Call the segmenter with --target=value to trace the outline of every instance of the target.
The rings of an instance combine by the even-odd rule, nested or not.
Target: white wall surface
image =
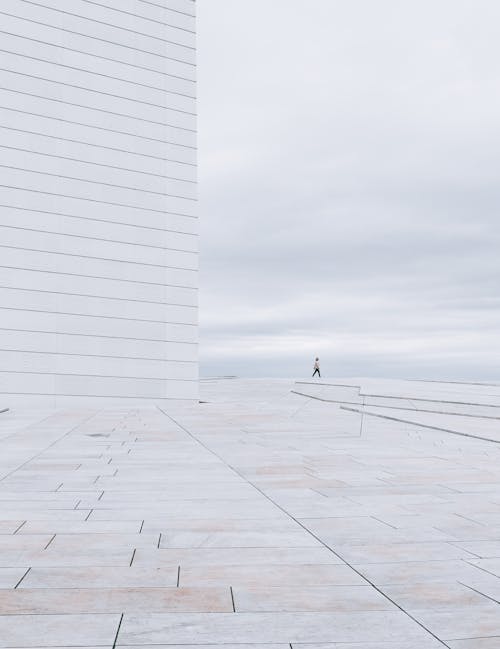
[[[194,0],[1,0],[0,11],[0,327],[0,406],[34,402],[62,404],[96,399],[106,401],[196,399],[198,394],[197,334],[198,232],[196,197],[195,36]]]

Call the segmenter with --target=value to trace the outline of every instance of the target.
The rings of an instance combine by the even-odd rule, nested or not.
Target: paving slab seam
[[[446,415],[472,418],[473,419],[500,420],[500,416],[488,415],[483,415],[442,410],[432,410],[424,408],[420,408],[413,404],[413,408],[383,404],[367,404],[363,403],[337,399],[330,399],[308,394],[293,390],[290,390],[291,393],[310,399],[323,402],[344,405],[352,405],[374,407],[393,410],[408,411],[414,411],[418,413],[434,414],[439,415]],[[399,397],[384,396],[377,398],[395,399]],[[469,404],[476,405],[483,407],[483,404]],[[362,395],[364,400],[366,395]],[[300,407],[297,411],[298,413],[301,409]],[[460,404],[463,405],[470,405],[468,404]],[[407,400],[412,403],[410,399]]]
[[[496,574],[477,564],[473,563],[472,564],[470,560],[464,562],[467,563],[472,566],[498,579],[500,579],[500,576]]]
[[[372,582],[361,572],[352,565],[325,542],[306,527],[283,507],[276,502],[256,485],[252,482],[235,468],[230,465],[216,452],[199,439],[190,431],[170,415],[163,410],[158,406],[156,406],[163,414],[195,441],[209,452],[237,475],[261,494],[265,498],[292,520],[299,526],[339,559],[373,588],[386,599],[390,602],[410,619],[447,649],[451,649],[448,644],[436,635],[417,619],[396,602],[388,595]]]
[[[500,404],[489,404],[474,402],[452,401],[444,399],[434,399],[426,397],[416,397],[400,396],[365,393],[360,393],[360,396],[375,398],[381,398],[411,401],[411,400],[432,403],[438,403],[471,406],[477,406],[495,408],[500,408]]]
[[[27,520],[24,520],[19,526],[13,533],[13,535],[17,534],[17,533],[27,522]]]
[[[451,434],[467,438],[479,440],[497,444],[500,444],[500,440],[497,440],[478,435],[474,435],[449,429],[439,427],[412,421],[371,412],[364,410],[357,409],[344,406],[340,406],[341,409],[348,411],[397,422],[409,424],[418,428],[422,428]]]
[[[17,589],[25,578],[29,573],[31,571],[31,567],[29,567],[26,571],[21,578],[14,587],[14,589]]]
[[[116,649],[115,648],[117,645],[119,635],[122,624],[124,617],[124,613],[122,613],[119,621],[118,626],[114,640],[112,647],[112,649]]]
[[[457,583],[458,583],[473,591],[482,596],[486,599],[491,601],[497,604],[500,604],[500,600],[498,600],[490,596],[471,586],[463,582],[458,581]]]
[[[230,586],[230,590],[233,613],[234,612],[236,613],[235,601],[233,588],[234,587]]]

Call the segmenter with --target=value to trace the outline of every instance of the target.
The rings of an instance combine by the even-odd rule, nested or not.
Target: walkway
[[[300,384],[284,381],[220,380],[203,383],[203,405],[164,412],[154,408],[93,411],[89,409],[54,412],[8,412],[0,415],[0,647],[160,648],[299,649],[499,649],[500,638],[500,443],[460,434],[494,437],[497,426],[495,404],[500,405],[500,387],[382,382],[354,387]]]

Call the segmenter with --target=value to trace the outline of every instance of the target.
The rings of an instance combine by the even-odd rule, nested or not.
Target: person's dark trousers
[[[321,375],[319,369],[316,368],[313,373],[312,378],[313,376],[313,379],[316,374],[317,373],[320,379],[321,377]]]

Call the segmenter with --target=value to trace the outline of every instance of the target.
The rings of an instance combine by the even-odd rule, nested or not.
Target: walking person
[[[314,371],[312,377],[314,378],[317,372],[319,378],[321,378],[320,370],[319,359],[318,357],[315,358],[314,367]]]

